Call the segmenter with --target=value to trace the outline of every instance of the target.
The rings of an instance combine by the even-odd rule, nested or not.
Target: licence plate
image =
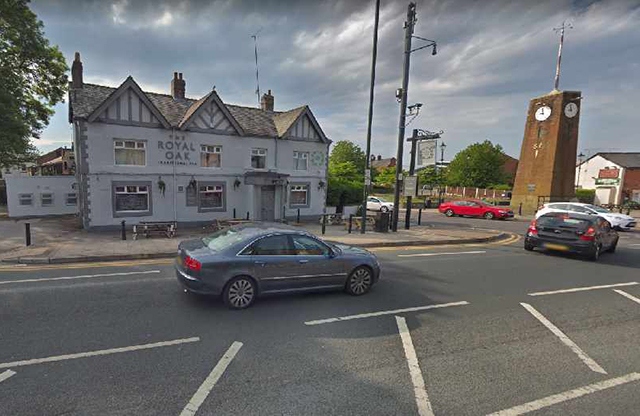
[[[544,247],[547,249],[551,250],[564,251],[568,251],[569,249],[569,247],[565,245],[545,243]]]

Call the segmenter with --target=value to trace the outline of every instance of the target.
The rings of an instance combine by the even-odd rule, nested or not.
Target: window
[[[221,165],[221,160],[222,146],[217,146],[201,145],[201,167],[212,167],[219,168]]]
[[[41,205],[44,207],[53,206],[53,194],[51,193],[42,193],[41,196]]]
[[[328,255],[329,251],[328,247],[316,240],[310,237],[304,236],[293,236],[293,240],[295,251],[297,255]]]
[[[251,150],[251,167],[255,169],[266,169],[266,163],[267,149],[255,148]]]
[[[289,237],[286,235],[273,235],[261,239],[254,243],[250,250],[250,254],[255,255],[295,255],[295,251],[291,248]]]
[[[294,151],[294,169],[297,170],[307,170],[308,166],[308,157],[309,153],[307,152],[302,152]]]
[[[290,189],[290,206],[308,206],[308,185],[292,185]]]
[[[146,142],[134,140],[115,140],[114,143],[115,161],[115,165],[134,166],[146,166]]]
[[[22,206],[31,206],[32,204],[32,194],[19,194],[19,205]]]
[[[70,206],[74,206],[77,205],[77,194],[75,193],[70,193],[65,195],[65,201],[66,205]]]
[[[123,185],[114,187],[115,201],[115,213],[146,213],[150,211],[149,185]]]
[[[224,185],[204,185],[200,184],[198,190],[199,190],[198,207],[200,211],[219,210],[224,210]]]

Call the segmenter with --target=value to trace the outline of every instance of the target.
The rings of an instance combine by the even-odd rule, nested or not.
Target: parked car
[[[449,217],[458,216],[464,216],[483,217],[487,219],[500,219],[513,218],[514,214],[512,210],[507,207],[496,206],[477,200],[460,200],[456,201],[446,202],[439,206],[439,211]]]
[[[556,203],[547,203],[541,206],[536,213],[536,218],[550,212],[561,212],[566,213],[573,212],[591,215],[600,216],[606,219],[615,230],[629,230],[637,225],[635,218],[624,214],[614,213],[604,208],[590,204],[569,202],[558,202]]]
[[[577,253],[595,261],[599,259],[601,252],[615,252],[619,238],[617,233],[606,219],[599,216],[570,212],[566,213],[558,212],[550,212],[540,216],[532,221],[525,236],[524,249],[530,251],[539,248],[557,251]]]
[[[372,196],[367,198],[367,210],[384,212],[388,212],[394,210],[394,203],[386,201],[382,198]]]
[[[254,223],[227,228],[203,238],[183,241],[179,244],[175,267],[178,280],[187,292],[200,294],[221,296],[225,304],[232,309],[248,308],[260,295],[272,293],[284,293],[331,289],[342,289],[351,295],[358,296],[367,293],[380,277],[380,267],[375,255],[363,249],[342,245],[326,243],[308,232],[281,224],[263,223]]]

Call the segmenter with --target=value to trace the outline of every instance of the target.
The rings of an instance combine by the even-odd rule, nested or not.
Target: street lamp
[[[585,157],[585,156],[581,151],[580,154],[578,156],[579,165],[578,166],[578,173],[575,187],[578,188],[580,183],[580,176],[583,160]]]
[[[438,202],[439,200],[439,205],[443,203],[443,179],[441,174],[437,175],[437,176],[440,182],[439,191],[439,195]],[[440,166],[440,170],[439,170],[441,173],[444,166],[444,154],[446,147],[446,145],[443,140],[440,146],[441,154]]]

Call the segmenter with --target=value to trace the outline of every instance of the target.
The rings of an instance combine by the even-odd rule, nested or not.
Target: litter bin
[[[432,202],[430,198],[427,198],[425,201],[425,208],[429,209],[432,208]]]
[[[377,214],[375,221],[375,226],[374,228],[376,232],[381,232],[385,233],[389,231],[390,221],[390,217],[391,213],[388,212],[384,213],[382,212]]]

